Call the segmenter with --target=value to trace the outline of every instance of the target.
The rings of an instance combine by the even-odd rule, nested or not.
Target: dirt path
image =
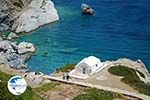
[[[100,85],[96,85],[89,83],[82,82],[69,80],[69,81],[64,80],[60,77],[54,77],[45,75],[45,76],[43,77],[48,79],[57,81],[65,83],[74,84],[81,86],[89,87],[94,88],[100,89],[113,92],[118,93],[119,93],[130,96],[139,98],[143,100],[149,100],[150,97],[143,94],[131,92],[124,90],[122,90],[117,88],[105,87]]]

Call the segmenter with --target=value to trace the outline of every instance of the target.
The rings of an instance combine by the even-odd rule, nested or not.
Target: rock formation
[[[35,51],[35,46],[33,44],[26,42],[21,42],[18,46],[18,53],[21,54],[30,53],[28,52],[34,53]]]
[[[42,25],[55,21],[59,19],[59,17],[52,1],[50,0],[1,0],[0,3],[0,31],[8,30],[9,29],[18,33],[21,32],[28,32],[37,28]]]
[[[12,42],[12,41],[7,40],[4,40],[0,41],[0,64],[8,64],[9,66],[9,67],[18,69],[25,68],[27,67],[26,63],[27,59],[28,61],[29,59],[35,51],[35,46],[33,44],[25,42],[22,42],[18,45]]]

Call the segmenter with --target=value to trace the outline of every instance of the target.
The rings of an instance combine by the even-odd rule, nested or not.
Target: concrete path
[[[127,95],[139,98],[143,100],[150,100],[150,97],[140,93],[135,93],[124,90],[123,90],[116,88],[107,87],[99,85],[96,85],[88,83],[76,81],[67,80],[69,81],[64,80],[60,77],[61,78],[57,77],[54,77],[46,75],[43,77],[45,78],[56,81],[63,82],[63,83],[76,84],[76,85],[88,87],[95,88],[108,91],[119,93],[126,95]]]

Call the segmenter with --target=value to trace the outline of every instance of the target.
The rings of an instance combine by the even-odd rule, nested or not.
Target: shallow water
[[[148,0],[55,0],[56,7],[59,13],[60,17],[59,21],[42,27],[28,34],[21,37],[18,41],[26,41],[34,43],[37,47],[37,52],[28,63],[29,65],[29,69],[35,71],[41,71],[45,73],[52,73],[55,69],[64,65],[68,63],[76,63],[85,57],[90,55],[94,55],[100,58],[102,61],[107,60],[113,60],[124,57],[135,60],[140,58],[146,65],[150,70],[150,59],[149,61],[150,53],[150,5],[149,7],[150,1]],[[96,12],[96,16],[85,16],[81,14],[80,6],[83,2],[91,5]],[[49,53],[45,55],[45,53]]]

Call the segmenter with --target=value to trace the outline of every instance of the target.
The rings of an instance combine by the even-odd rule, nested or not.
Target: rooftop
[[[82,62],[83,62],[89,65],[89,66],[93,66],[101,61],[99,60],[101,59],[94,57],[96,56],[90,56],[86,58],[84,58]]]

